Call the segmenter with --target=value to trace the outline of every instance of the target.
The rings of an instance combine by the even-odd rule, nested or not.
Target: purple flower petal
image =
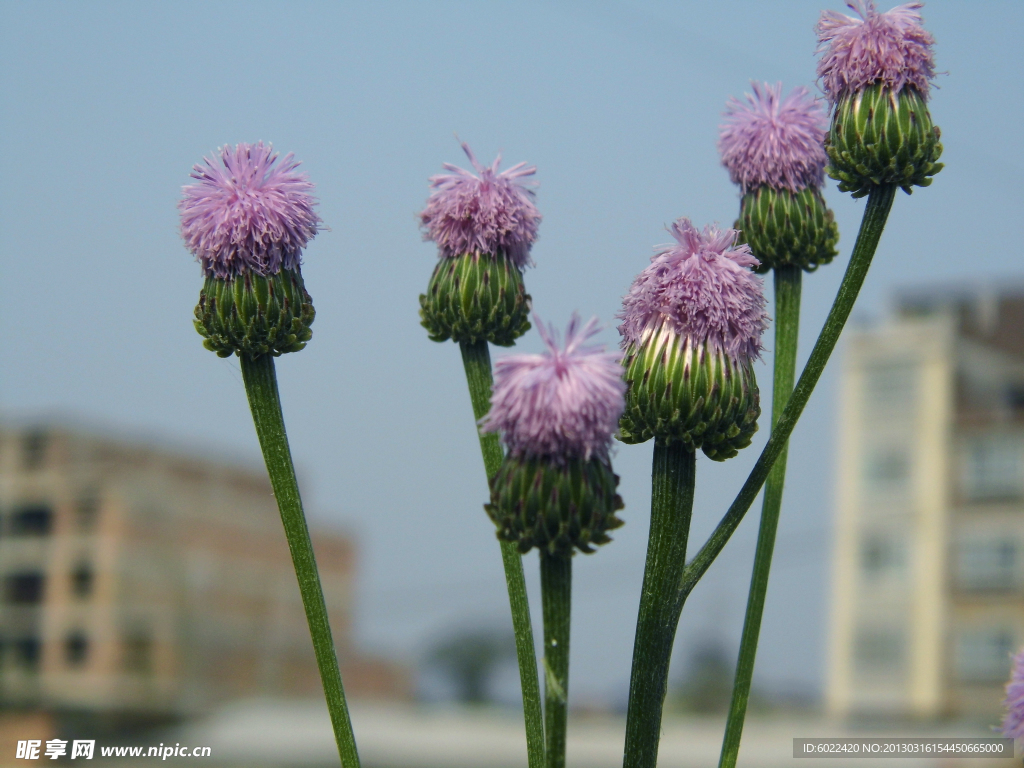
[[[1001,726],[1001,731],[1006,738],[1024,739],[1024,649],[1023,649],[1013,657],[1013,661],[1011,678],[1005,688],[1006,695],[1003,703],[1006,709]]]
[[[270,145],[240,143],[233,149],[227,146],[220,150],[220,163],[204,157],[205,165],[194,165],[191,175],[198,183],[183,187],[183,198],[178,205],[181,217],[181,234],[188,248],[200,262],[206,275],[225,279],[250,271],[264,276],[299,267],[301,251],[318,231],[321,220],[314,210],[313,185],[305,174],[295,172],[299,164],[290,153],[275,167],[277,156]]]
[[[713,351],[728,354],[735,360],[748,360],[760,356],[761,336],[768,324],[762,283],[749,268],[759,264],[746,244],[734,245],[738,231],[708,226],[698,231],[687,218],[680,218],[669,228],[678,242],[653,256],[651,265],[638,275],[623,301],[623,310],[616,316],[623,321],[619,327],[623,350],[631,344],[639,344],[644,331],[667,321],[679,336],[688,337],[695,345],[707,342]]]
[[[721,126],[718,146],[723,165],[729,170],[732,181],[740,186],[743,192],[765,185],[778,189],[784,188],[796,193],[808,187],[820,187],[824,180],[824,168],[828,161],[823,144],[828,121],[825,112],[803,86],[796,88],[784,100],[781,95],[782,83],[772,85],[752,83],[754,95],[746,94],[746,104],[734,98],[728,101],[725,124]]]
[[[446,162],[443,167],[452,173],[430,177],[432,192],[420,217],[425,239],[435,241],[443,257],[452,257],[468,253],[504,253],[521,269],[532,263],[529,252],[536,238],[541,217],[533,201],[535,193],[520,180],[536,174],[536,168],[521,163],[499,173],[500,153],[489,168],[479,164],[468,145],[462,142],[463,148],[478,176]]]
[[[596,316],[581,328],[579,316],[574,314],[567,329],[564,348],[560,348],[554,326],[546,328],[535,315],[534,321],[548,350],[545,354],[518,354],[505,356],[496,362],[490,412],[481,422],[483,432],[502,432],[503,440],[510,452],[519,455],[550,457],[557,461],[569,458],[607,457],[609,447],[624,407],[625,386],[618,354],[605,352],[603,347],[588,346],[584,343],[598,331]]]
[[[913,2],[898,6],[885,13],[878,13],[873,0],[852,0],[847,5],[862,17],[854,18],[832,11],[823,12],[816,28],[819,41],[817,52],[823,54],[817,69],[822,89],[834,105],[845,91],[856,92],[875,82],[882,82],[894,92],[899,92],[906,85],[913,85],[927,101],[931,81],[935,74],[932,48],[935,39],[922,27],[919,10],[924,3]]]

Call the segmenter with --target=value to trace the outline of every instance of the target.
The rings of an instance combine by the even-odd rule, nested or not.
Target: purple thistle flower
[[[311,193],[314,187],[306,175],[295,171],[299,164],[289,153],[279,164],[271,146],[260,142],[254,145],[242,143],[233,148],[226,146],[219,150],[220,160],[204,158],[205,165],[194,165],[191,175],[198,183],[183,187],[183,198],[178,205],[181,217],[180,231],[186,245],[201,264],[205,275],[228,279],[247,272],[268,276],[300,266],[300,252],[318,232],[321,220],[314,210],[315,200]]]
[[[545,354],[518,354],[505,356],[496,362],[491,409],[481,423],[483,432],[501,432],[510,454],[549,457],[557,462],[569,458],[607,457],[610,444],[624,407],[625,386],[618,354],[605,352],[603,346],[584,345],[598,330],[598,318],[593,318],[581,329],[579,316],[574,313],[566,332],[564,348],[560,348],[554,325],[546,328],[535,315],[534,321],[548,350]]]
[[[781,82],[774,85],[752,83],[753,95],[747,94],[745,104],[734,98],[727,103],[726,123],[720,127],[718,146],[723,165],[729,170],[731,180],[740,186],[744,194],[757,187],[765,185],[778,189],[784,188],[796,193],[808,187],[820,187],[824,180],[824,168],[828,160],[823,144],[828,121],[826,114],[806,88],[797,87],[783,100]]]
[[[676,245],[666,246],[651,259],[651,265],[638,275],[623,301],[623,310],[616,316],[623,321],[618,328],[624,350],[631,344],[640,344],[646,332],[667,322],[679,336],[687,337],[695,344],[707,343],[714,352],[728,354],[734,360],[748,360],[759,356],[761,348],[760,338],[768,323],[762,283],[749,268],[759,264],[746,244],[735,245],[738,230],[706,226],[702,232],[696,229],[688,218],[680,218],[669,228],[677,241]]]
[[[541,217],[533,201],[535,193],[519,180],[536,174],[536,167],[520,163],[504,171],[498,171],[501,160],[500,153],[489,168],[480,164],[464,141],[462,147],[478,175],[448,163],[442,166],[451,173],[432,176],[429,181],[432,190],[425,209],[419,214],[425,238],[438,244],[442,256],[449,258],[469,253],[504,253],[521,269],[532,263],[529,252],[536,238]]]
[[[1004,703],[1006,710],[1000,729],[1005,737],[1019,739],[1024,738],[1024,648],[1013,657],[1012,673],[1011,678],[1005,688],[1006,693]]]
[[[824,54],[818,64],[817,72],[824,92],[834,105],[845,91],[856,92],[879,80],[896,94],[908,84],[916,88],[924,99],[928,99],[930,82],[935,74],[932,48],[935,39],[921,26],[922,19],[919,10],[924,3],[913,2],[898,6],[885,13],[878,13],[873,0],[852,0],[846,4],[860,15],[860,20],[834,11],[824,11],[816,27],[819,41],[817,52]]]

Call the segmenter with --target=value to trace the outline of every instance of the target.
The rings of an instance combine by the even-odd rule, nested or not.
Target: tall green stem
[[[708,540],[686,568],[678,588],[676,599],[680,606],[723,548],[749,508],[787,442],[835,346],[852,309],[871,263],[893,202],[897,187],[893,185],[879,185],[869,194],[860,229],[848,266],[829,314],[791,397],[755,465],[734,501]]]
[[[543,768],[545,756],[544,735],[535,645],[521,556],[513,543],[500,542],[512,617],[521,682],[529,768]],[[493,379],[487,341],[460,344],[475,421],[482,419],[489,411]],[[488,479],[494,476],[502,465],[503,454],[497,433],[482,433],[478,432],[481,450]]]
[[[782,500],[788,449],[786,443],[768,476],[765,486],[761,520],[732,696],[720,761],[720,768],[734,768],[738,754],[750,690],[768,581]],[[794,266],[783,266],[774,270],[775,304],[775,345],[772,420],[773,429],[788,401],[794,387],[798,337],[802,269]]]
[[[493,381],[489,351],[486,340],[471,344],[461,342],[460,347],[473,409],[475,422],[479,422],[489,412]],[[477,430],[482,455],[488,480],[496,474],[503,462],[503,453],[498,434],[493,432],[483,433]]]
[[[569,672],[572,556],[568,554],[551,554],[541,551],[540,562],[544,632],[545,702],[545,721],[547,768],[564,768],[566,755],[567,707]]]
[[[656,765],[669,666],[679,616],[671,598],[683,574],[694,492],[696,463],[695,453],[688,450],[678,441],[667,447],[659,438],[655,443],[652,470],[652,496],[649,541],[634,646],[626,729],[624,768],[652,768]]]
[[[314,554],[302,506],[284,424],[273,356],[264,355],[252,360],[243,354],[240,358],[243,379],[253,418],[290,550],[310,631],[336,741],[343,768],[357,768],[360,764]]]

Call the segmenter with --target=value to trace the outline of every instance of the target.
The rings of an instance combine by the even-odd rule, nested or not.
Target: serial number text
[[[1005,738],[793,738],[793,758],[808,757],[912,757],[924,755],[969,755],[975,757],[1008,758],[1014,755],[1013,739]]]

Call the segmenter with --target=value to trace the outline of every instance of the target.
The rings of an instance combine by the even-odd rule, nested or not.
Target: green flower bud
[[[882,83],[875,83],[859,91],[844,93],[838,102],[824,143],[831,162],[827,173],[838,181],[840,190],[851,192],[855,198],[867,195],[875,185],[896,184],[909,194],[913,185],[928,186],[944,165],[935,161],[941,156],[940,129],[933,124],[924,99],[917,89],[909,84],[896,93]]]
[[[427,330],[431,341],[443,341],[450,338],[457,342],[473,343],[485,340],[500,346],[510,346],[531,327],[528,319],[532,300],[525,290],[520,269],[504,254],[467,253],[453,257],[444,257],[439,260],[431,277],[426,294],[420,294],[420,308],[421,323]]]
[[[549,459],[510,454],[506,456],[496,475],[490,480],[491,502],[483,507],[496,526],[498,539],[516,544],[520,552],[525,553],[534,547],[552,554],[570,555],[574,548],[586,553],[594,552],[592,545],[600,545],[611,541],[606,532],[623,525],[614,513],[624,508],[623,499],[615,492],[620,478],[615,475],[606,459],[595,457],[588,459],[574,458],[557,465]]]
[[[712,350],[707,343],[693,345],[689,339],[678,336],[665,322],[646,332],[639,345],[629,344],[623,362],[627,386],[626,407],[620,422],[620,440],[635,445],[657,436],[669,444],[678,439],[690,450],[701,449],[710,458],[721,461],[735,456],[738,450],[750,444],[760,414],[759,395],[751,360],[734,361],[728,354]]]
[[[254,358],[266,354],[278,355],[301,350],[312,337],[310,326],[315,318],[315,310],[298,269],[283,269],[275,275],[265,276],[249,272],[230,278],[207,277],[195,310],[195,327],[204,340],[204,346],[224,358],[234,353]]]
[[[734,226],[740,231],[739,242],[748,243],[754,255],[761,263],[755,270],[763,274],[777,267],[791,265],[813,272],[820,265],[830,263],[837,254],[836,245],[839,235],[832,211],[827,206],[819,190],[809,186],[796,193],[786,189],[778,189],[764,185],[743,195],[740,216]]]

